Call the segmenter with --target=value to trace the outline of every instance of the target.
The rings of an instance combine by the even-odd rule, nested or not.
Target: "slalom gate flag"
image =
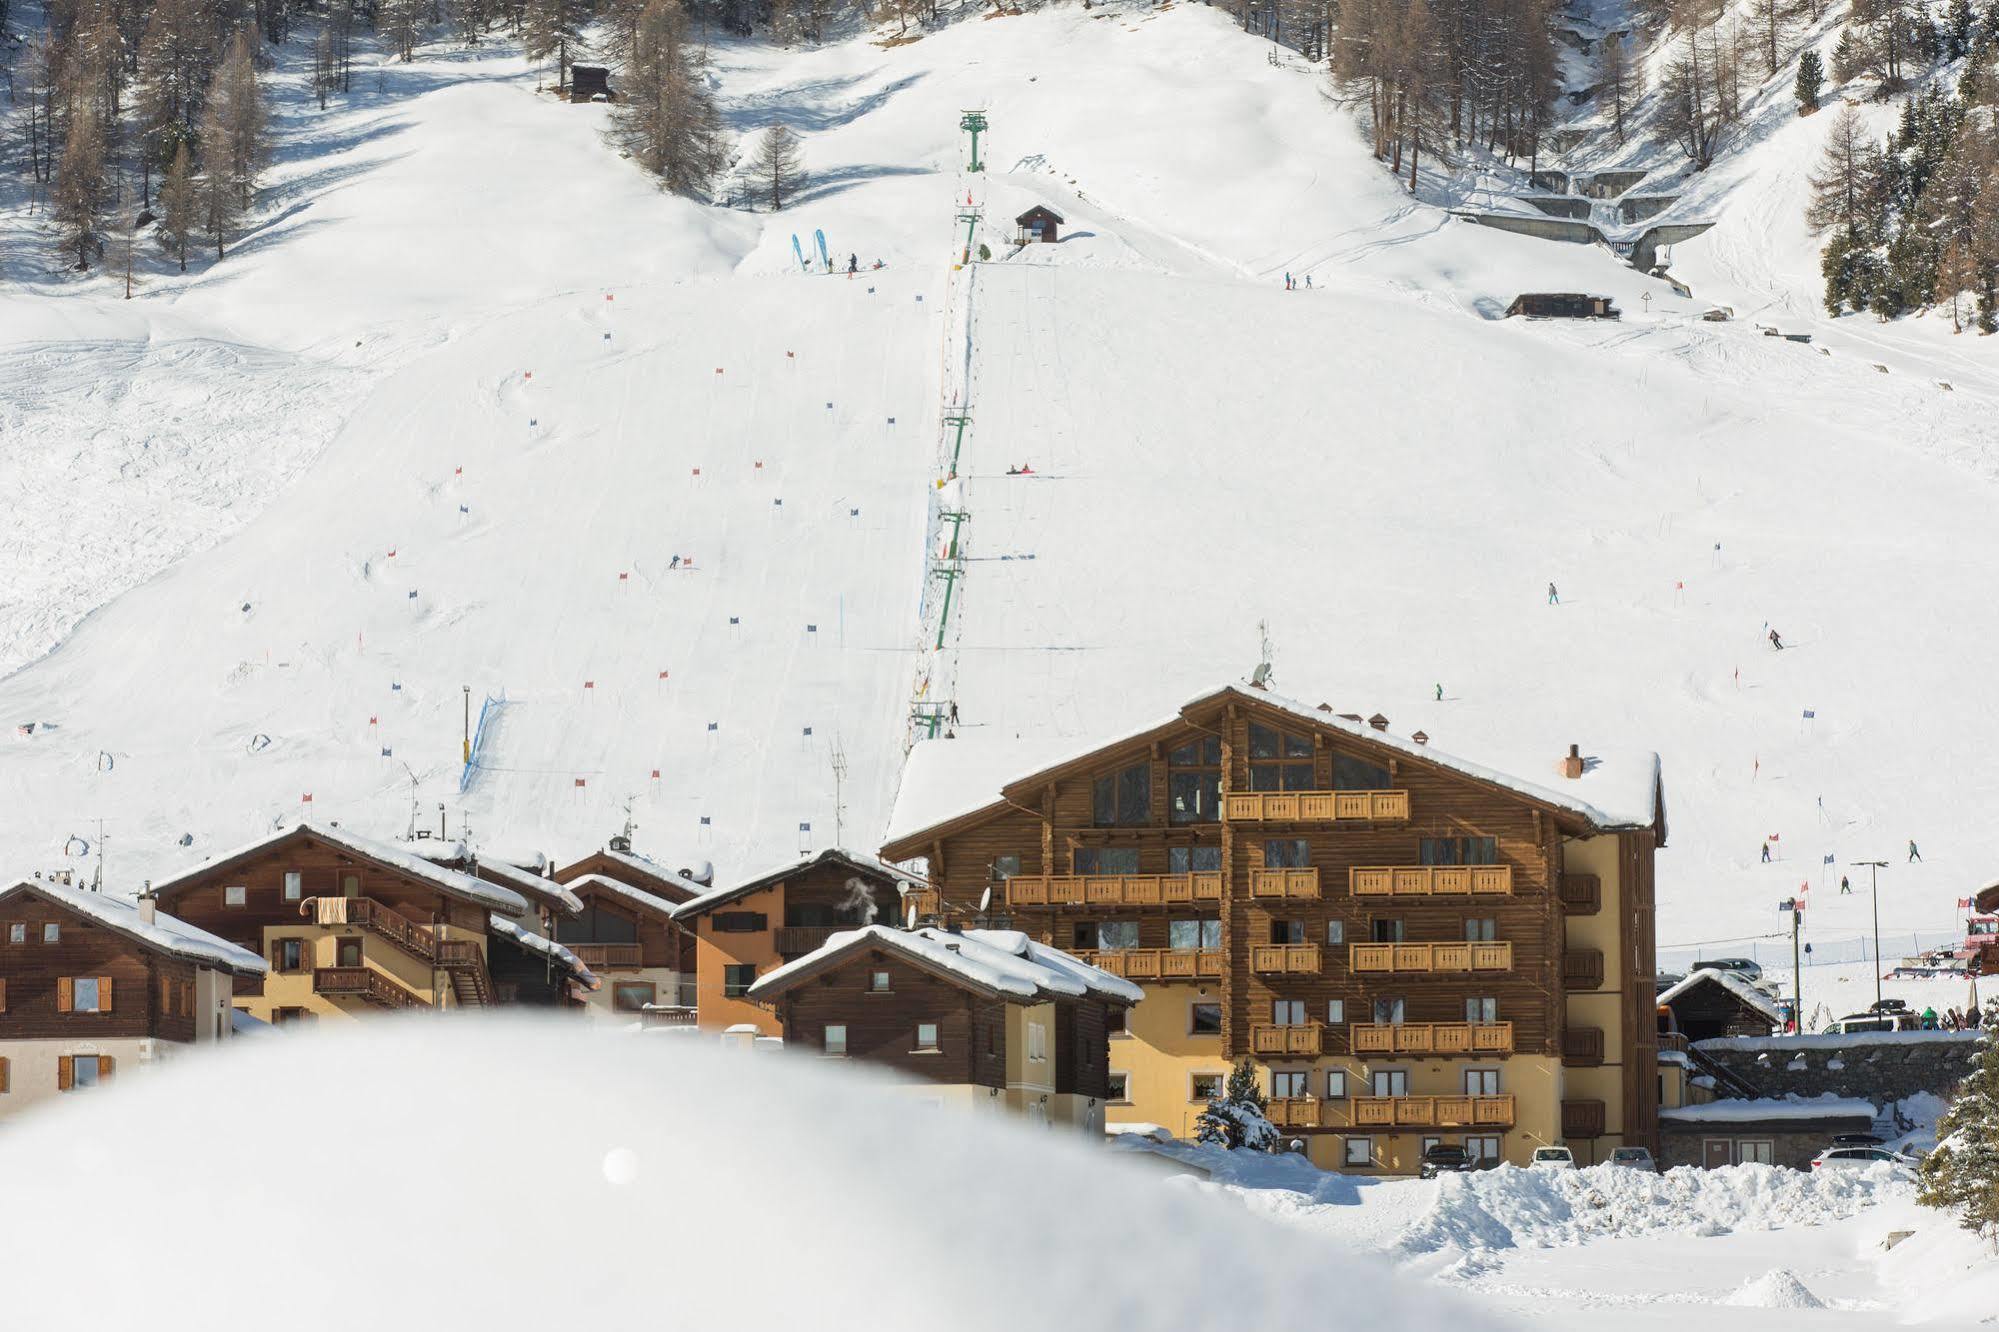
[[[1779,902],[1779,908],[1780,912],[1794,912],[1798,909],[1798,904],[1795,899],[1787,899]]]
[[[1974,899],[1970,898],[1959,898],[1956,903],[1957,909],[1971,909],[1974,905]]]
[[[1803,709],[1803,718],[1808,719],[1815,719],[1816,713],[1814,709]]]
[[[1833,864],[1835,860],[1835,856],[1830,853],[1823,856],[1823,863],[1828,866]]]
[[[310,793],[303,793],[301,797],[301,803],[312,803],[313,799],[313,795]]]
[[[586,779],[579,777],[574,779],[574,786],[577,788],[583,788],[587,786]]]

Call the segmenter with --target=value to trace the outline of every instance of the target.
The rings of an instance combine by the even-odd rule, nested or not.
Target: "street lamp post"
[[[1849,862],[1852,867],[1870,867],[1874,947],[1874,970],[1877,1007],[1882,1000],[1878,897],[1878,869],[1886,866],[1889,862],[1877,860],[1861,862]]]

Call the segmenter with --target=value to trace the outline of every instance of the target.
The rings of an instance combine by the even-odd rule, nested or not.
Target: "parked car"
[[[1460,1173],[1473,1171],[1478,1168],[1477,1163],[1464,1146],[1440,1144],[1431,1147],[1424,1152],[1419,1167],[1419,1177],[1425,1179],[1433,1178],[1441,1173]]]
[[[1877,1135],[1871,1132],[1834,1135],[1832,1147],[1853,1147],[1880,1146],[1884,1141]]]
[[[1655,977],[1655,992],[1661,993],[1687,979],[1683,973],[1671,972],[1662,972]]]
[[[1752,981],[1760,979],[1763,974],[1760,965],[1751,959],[1735,957],[1703,960],[1699,965],[1703,968],[1734,973]]]
[[[1919,1015],[1905,1010],[1883,1010],[1847,1015],[1834,1024],[1833,1030],[1841,1034],[1873,1032],[1888,1032],[1920,1029],[1921,1021]]]
[[[1619,1147],[1614,1148],[1609,1158],[1609,1165],[1640,1170],[1657,1173],[1657,1165],[1652,1155],[1646,1147]]]
[[[1835,1146],[1827,1149],[1811,1161],[1811,1170],[1864,1168],[1883,1163],[1892,1165],[1898,1173],[1912,1173],[1918,1161],[1913,1158],[1880,1146]]]
[[[1550,1146],[1537,1148],[1531,1159],[1531,1168],[1540,1169],[1576,1169],[1576,1164],[1572,1151],[1565,1146]]]

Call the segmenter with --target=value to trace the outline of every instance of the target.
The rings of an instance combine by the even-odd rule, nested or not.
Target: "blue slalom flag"
[[[798,826],[798,831],[802,833],[811,833],[812,826],[810,822],[801,822]]]
[[[1823,862],[1826,865],[1832,865],[1835,861],[1835,856],[1830,853],[1824,855]]]
[[[1814,709],[1803,709],[1803,717],[1806,719],[1815,719],[1816,714]]]
[[[700,826],[710,826],[711,822],[710,816],[704,815],[699,817],[699,822]]]
[[[1779,910],[1782,912],[1795,912],[1797,908],[1797,903],[1795,898],[1782,900],[1779,904]]]

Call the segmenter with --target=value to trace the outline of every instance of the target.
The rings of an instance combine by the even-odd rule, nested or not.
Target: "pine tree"
[[[197,228],[200,202],[187,143],[182,142],[177,148],[159,191],[160,215],[157,232],[167,253],[176,259],[180,272],[186,272],[188,243]]]
[[[1831,121],[1818,167],[1809,177],[1812,194],[1805,219],[1815,234],[1838,228],[1855,231],[1877,211],[1882,179],[1882,156],[1865,134],[1865,125],[1857,109],[1850,103],[1842,105]]]
[[[705,194],[725,160],[719,111],[704,83],[705,61],[689,38],[689,20],[679,0],[651,0],[637,20],[632,37],[618,132],[627,149],[648,170],[659,176],[669,192],[696,197]]]
[[[807,180],[799,159],[798,138],[785,124],[773,122],[762,135],[750,168],[761,194],[768,199],[772,211],[780,211],[787,199],[792,198]]]
[[[1278,1142],[1278,1133],[1265,1114],[1267,1102],[1259,1087],[1255,1065],[1245,1057],[1231,1071],[1222,1096],[1211,1100],[1196,1120],[1196,1141],[1232,1149],[1267,1150]]]
[[[1945,57],[1950,60],[1960,59],[1970,52],[1973,27],[1973,15],[1969,0],[1950,0],[1943,27],[1943,49]]]
[[[1844,85],[1851,82],[1860,72],[1864,55],[1861,44],[1850,26],[1842,28],[1840,37],[1835,47],[1832,63],[1832,75],[1835,82]]]
[[[221,116],[223,98],[210,98],[198,134],[201,153],[200,172],[197,184],[198,209],[202,227],[214,242],[218,261],[225,256],[225,241],[238,225],[242,212],[241,194],[233,174],[228,128]]]
[[[1622,34],[1611,33],[1605,36],[1600,46],[1598,76],[1599,98],[1607,105],[1619,146],[1625,144],[1627,114],[1633,104],[1642,94],[1642,64],[1633,64],[1627,57]]]
[[[376,26],[379,33],[396,51],[401,62],[411,61],[416,46],[422,40],[433,0],[380,0],[377,10]]]
[[[72,114],[53,188],[52,199],[61,247],[76,256],[75,269],[87,270],[94,255],[101,249],[100,233],[106,193],[106,167],[104,138],[96,107],[85,102]]]
[[[523,13],[523,49],[529,59],[539,62],[555,56],[557,67],[557,89],[567,86],[569,67],[580,46],[584,14],[578,0],[527,0]]]
[[[1989,1239],[1999,1232],[1999,1045],[1989,1024],[1980,1045],[1975,1070],[1959,1084],[1957,1095],[1938,1124],[1938,1147],[1924,1159],[1919,1169],[1918,1202],[1926,1206],[1956,1213],[1961,1225]],[[1999,1020],[1999,1004],[1987,1004],[1987,1022]]]
[[[1765,68],[1765,77],[1774,78],[1788,56],[1789,33],[1795,20],[1794,0],[1750,0],[1749,13]]]
[[[157,0],[139,49],[136,111],[146,166],[165,169],[180,146],[191,145],[202,99],[214,68],[216,37],[209,13],[200,0]]]
[[[1819,98],[1823,83],[1823,72],[1821,60],[1816,50],[1808,47],[1800,54],[1798,71],[1794,89],[1800,115],[1811,115],[1819,109]]]
[[[221,145],[211,145],[206,129],[203,138],[204,163],[210,162],[209,152],[219,150],[221,156],[218,162],[238,191],[238,212],[247,211],[253,201],[257,180],[268,158],[267,126],[269,117],[255,69],[255,40],[251,28],[240,29],[216,73],[208,97],[209,108],[225,139]]]

